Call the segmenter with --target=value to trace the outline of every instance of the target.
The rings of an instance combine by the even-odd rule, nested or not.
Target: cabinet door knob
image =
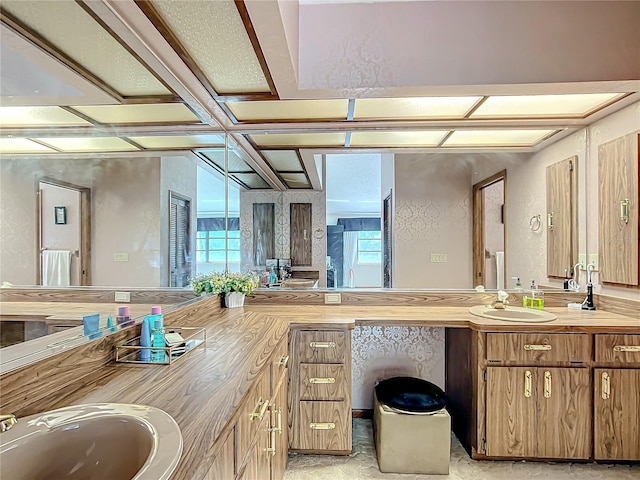
[[[526,398],[530,398],[532,394],[532,372],[528,370],[526,372],[525,370],[524,385],[524,395]]]
[[[629,222],[629,208],[630,202],[628,198],[625,198],[619,202],[620,208],[620,220],[626,224],[630,223]]]
[[[551,396],[551,385],[552,381],[551,372],[547,371],[545,371],[544,376],[544,397],[546,398],[550,398]]]
[[[607,372],[603,372],[601,376],[601,393],[602,399],[606,399],[605,400],[610,398],[610,377],[608,373]]]

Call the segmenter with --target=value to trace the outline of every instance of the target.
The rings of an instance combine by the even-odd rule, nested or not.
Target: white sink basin
[[[316,288],[318,281],[317,279],[296,279],[290,278],[283,281],[281,286],[284,288]]]
[[[504,309],[495,309],[487,305],[478,305],[470,308],[469,311],[473,315],[485,318],[497,320],[517,322],[548,322],[558,319],[555,315],[544,310],[512,306],[508,306]]]
[[[165,480],[169,478],[179,461],[182,451],[182,438],[179,427],[172,417],[160,409],[139,405],[106,403],[71,406],[22,418],[8,431],[0,434],[0,478],[16,480],[65,479],[118,480]]]

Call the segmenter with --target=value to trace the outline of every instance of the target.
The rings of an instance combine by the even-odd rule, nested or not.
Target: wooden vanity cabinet
[[[623,335],[597,334],[595,339],[596,359],[596,367],[594,371],[594,460],[617,460],[636,461],[640,460],[640,335]]]
[[[352,450],[351,373],[351,336],[349,330],[314,330],[292,329],[290,335],[291,374],[290,397],[290,449],[303,453],[350,454]]]

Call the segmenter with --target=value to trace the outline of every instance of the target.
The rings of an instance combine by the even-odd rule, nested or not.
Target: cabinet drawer
[[[565,334],[531,333],[516,334],[506,333],[487,333],[487,361],[496,364],[517,363],[521,362],[542,364],[547,363],[582,363],[590,361],[592,356],[590,339],[588,334]]]
[[[300,401],[299,445],[295,447],[302,450],[343,451],[351,451],[352,446],[351,435],[351,411],[349,402],[345,401],[340,402]]]
[[[628,364],[640,364],[640,335],[623,335],[597,334],[595,343],[596,355],[596,362],[601,363]]]
[[[351,386],[347,384],[345,373],[345,366],[341,364],[300,364],[300,370],[299,387],[301,400],[336,400],[340,401],[349,398],[347,390]]]
[[[339,331],[307,331],[303,330],[298,332],[297,351],[297,358],[300,363],[345,363],[347,352],[349,352],[350,332],[345,330]]]
[[[276,387],[281,376],[288,366],[290,358],[288,352],[288,339],[285,337],[278,345],[274,351],[271,363],[271,381],[270,392],[272,397],[275,393]]]
[[[268,408],[270,396],[270,379],[269,370],[263,370],[263,372],[253,388],[250,391],[245,401],[240,408],[240,413],[236,425],[236,474],[241,467],[252,441],[258,429],[262,419],[268,415]]]

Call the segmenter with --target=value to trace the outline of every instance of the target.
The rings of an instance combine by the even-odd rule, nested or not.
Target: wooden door
[[[278,389],[275,401],[275,407],[272,412],[272,428],[275,428],[274,436],[275,452],[272,458],[271,475],[271,480],[280,480],[283,478],[287,463],[288,455],[288,410],[287,406],[288,390],[288,377],[285,375]]]
[[[577,232],[573,230],[576,216],[575,211],[574,187],[575,167],[577,158],[575,156],[546,167],[547,229],[547,275],[551,277],[563,277],[572,275],[571,268],[574,263],[577,252],[577,246],[573,244],[577,239]]]
[[[640,369],[594,369],[594,460],[619,460],[636,461],[640,460]]]
[[[291,248],[290,253],[292,266],[312,266],[312,203],[290,203],[291,241]]]
[[[255,266],[260,266],[265,267],[267,259],[275,258],[275,236],[274,232],[275,224],[275,207],[274,203],[253,203],[253,261]]]
[[[588,368],[538,368],[537,372],[538,432],[538,441],[537,456],[543,458],[556,458],[589,459],[591,451],[591,398],[590,373]]]
[[[602,282],[630,285],[639,285],[639,271],[638,244],[640,236],[638,225],[639,210],[638,167],[639,160],[638,143],[638,134],[634,133],[600,145],[598,150],[599,174],[599,277]]]
[[[511,457],[536,457],[536,426],[537,422],[536,395],[536,369],[525,367],[488,367],[487,372],[486,411],[486,454],[490,456]]]

